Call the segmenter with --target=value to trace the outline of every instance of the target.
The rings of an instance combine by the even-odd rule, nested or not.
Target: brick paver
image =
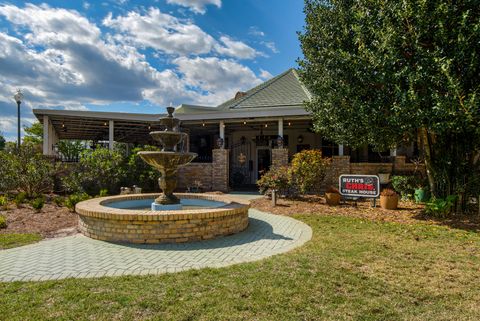
[[[43,241],[31,245],[0,251],[0,281],[14,281],[53,280],[73,277],[80,278],[121,275],[159,274],[206,267],[222,267],[234,264],[258,260],[277,254],[286,252],[303,244],[311,238],[312,232],[310,226],[289,217],[274,215],[251,209],[249,213],[250,220],[248,229],[238,234],[211,240],[192,243],[147,245],[117,244],[94,240],[79,234],[72,236]]]

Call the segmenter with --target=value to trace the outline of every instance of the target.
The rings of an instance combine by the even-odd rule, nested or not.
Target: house
[[[312,117],[304,108],[304,102],[311,99],[311,93],[303,86],[294,68],[289,70],[245,92],[239,92],[231,99],[215,107],[182,104],[175,110],[175,116],[182,121],[182,131],[189,133],[189,140],[182,149],[197,153],[198,157],[192,163],[180,169],[179,186],[183,188],[197,181],[207,190],[224,190],[252,186],[263,172],[273,164],[287,164],[294,154],[304,149],[320,149],[324,155],[333,159],[330,180],[334,184],[339,173],[368,173],[375,174],[380,171],[415,171],[415,164],[406,163],[406,159],[414,155],[414,146],[380,153],[373,152],[368,146],[355,150],[330,142],[312,131]],[[109,148],[113,148],[114,142],[125,143],[128,147],[139,144],[155,144],[148,133],[159,129],[158,118],[165,115],[34,109],[34,113],[44,127],[44,140],[43,151],[45,155],[55,155],[56,142],[60,139],[76,139],[108,142]]]

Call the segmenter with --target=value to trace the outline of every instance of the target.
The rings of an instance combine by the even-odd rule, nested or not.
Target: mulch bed
[[[41,235],[45,238],[64,236],[70,235],[78,233],[77,226],[78,222],[78,218],[77,214],[71,212],[65,207],[60,207],[54,204],[46,203],[40,212],[35,211],[29,204],[23,204],[18,209],[14,204],[9,205],[9,209],[0,211],[0,214],[7,217],[7,228],[0,229],[0,234],[23,233],[37,233]]]
[[[358,201],[357,203],[349,201],[338,206],[328,206],[322,196],[304,196],[298,199],[287,199],[281,198],[277,200],[277,206],[273,207],[271,199],[265,197],[252,200],[251,207],[267,212],[282,215],[304,214],[315,215],[335,215],[348,216],[373,220],[377,221],[394,222],[406,224],[422,223],[442,225],[473,231],[480,232],[480,217],[477,215],[454,215],[450,218],[446,219],[425,216],[423,212],[424,206],[413,202],[408,202],[400,201],[399,206],[397,210],[384,210],[380,208],[378,200],[377,207],[373,208],[370,201]]]

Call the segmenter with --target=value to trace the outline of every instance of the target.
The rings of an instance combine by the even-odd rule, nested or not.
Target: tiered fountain
[[[198,154],[181,151],[176,151],[176,147],[181,143],[186,141],[187,134],[179,131],[180,120],[173,117],[174,107],[167,107],[168,116],[160,119],[160,124],[165,127],[165,131],[154,131],[150,133],[153,139],[162,144],[162,151],[140,151],[138,154],[144,161],[158,170],[161,174],[159,179],[159,183],[162,193],[151,205],[151,209],[155,211],[162,210],[176,210],[183,209],[179,199],[173,193],[177,184],[177,172],[178,168],[191,162]]]
[[[151,136],[162,145],[162,151],[145,151],[139,152],[139,156],[147,163],[154,167],[160,172],[159,185],[162,190],[162,194],[133,194],[96,198],[78,203],[75,210],[79,215],[79,229],[85,235],[92,238],[109,241],[119,242],[142,243],[185,242],[202,240],[236,233],[245,229],[248,225],[248,216],[249,202],[226,195],[203,194],[197,193],[181,193],[173,194],[177,183],[177,169],[191,162],[198,155],[178,149],[179,144],[186,141],[187,135],[179,130],[180,121],[173,117],[174,108],[169,106],[167,116],[159,120],[165,130],[150,132]]]

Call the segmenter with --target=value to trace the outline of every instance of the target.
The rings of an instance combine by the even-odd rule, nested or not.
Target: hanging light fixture
[[[288,126],[291,126],[291,122],[288,122]]]
[[[265,128],[269,127],[268,126],[268,124],[265,124]]]
[[[248,123],[245,121],[244,120],[243,125],[246,125]]]
[[[202,122],[202,126],[205,127],[205,122]]]

